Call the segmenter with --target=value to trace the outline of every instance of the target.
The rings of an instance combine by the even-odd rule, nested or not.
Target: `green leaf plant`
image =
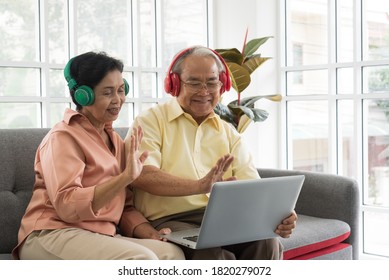
[[[230,74],[232,85],[236,92],[237,92],[238,98],[227,105],[227,106],[219,102],[214,110],[222,119],[230,123],[241,133],[247,128],[249,123],[265,121],[268,117],[268,113],[266,110],[255,108],[255,102],[263,98],[273,101],[280,101],[282,98],[280,94],[256,96],[241,98],[242,92],[250,85],[251,81],[250,75],[260,66],[265,62],[271,58],[269,57],[263,57],[255,52],[264,44],[271,36],[250,40],[246,45],[248,30],[246,30],[242,52],[235,48],[227,49],[216,49],[214,50],[222,56],[226,63]]]

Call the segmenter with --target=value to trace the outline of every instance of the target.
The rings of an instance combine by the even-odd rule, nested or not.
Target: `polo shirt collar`
[[[193,121],[194,121],[193,117],[183,111],[182,107],[178,104],[177,98],[170,98],[172,99],[168,101],[170,104],[169,103],[168,120],[170,122],[182,116],[189,119],[189,118]],[[220,120],[217,115],[213,111],[212,114],[203,122],[210,122],[219,132],[220,130]]]

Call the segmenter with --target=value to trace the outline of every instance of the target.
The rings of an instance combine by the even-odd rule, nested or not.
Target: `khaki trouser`
[[[184,252],[187,259],[214,259],[223,260],[227,259],[234,260],[277,260],[282,259],[283,253],[283,249],[282,245],[276,237],[271,239],[261,240],[252,242],[237,244],[226,246],[206,249],[194,250],[184,246],[180,246]],[[151,224],[158,230],[162,228],[169,228],[173,231],[189,229],[200,225],[203,217],[204,211],[202,210],[195,211],[186,213],[182,213],[165,217],[152,221]]]
[[[181,249],[176,245],[158,240],[129,238],[120,235],[110,236],[100,234],[77,228],[69,228],[65,229],[35,231],[29,235],[19,250],[20,259],[27,259],[54,260],[58,259],[69,260],[131,260],[184,259],[184,255]]]

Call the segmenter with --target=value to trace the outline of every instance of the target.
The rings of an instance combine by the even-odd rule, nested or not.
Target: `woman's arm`
[[[140,155],[139,148],[143,134],[141,127],[133,128],[133,132],[130,138],[130,144],[127,155],[126,167],[124,171],[120,174],[116,176],[104,183],[96,186],[92,203],[92,207],[95,212],[100,209],[123,189],[133,182],[141,173],[143,168],[143,164],[147,157],[147,150]]]

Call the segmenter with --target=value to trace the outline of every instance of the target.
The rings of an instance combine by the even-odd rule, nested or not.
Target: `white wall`
[[[274,38],[268,40],[258,51],[264,56],[272,58],[259,67],[251,76],[252,82],[248,88],[243,92],[242,96],[264,95],[280,93],[278,83],[278,67],[279,63],[277,57],[278,41],[278,19],[277,17],[278,1],[274,0],[213,0],[213,8],[214,18],[212,39],[211,37],[212,48],[236,48],[241,50],[243,43],[246,28],[249,28],[248,40],[261,37],[270,36],[274,36]],[[261,167],[276,168],[280,167],[279,154],[279,143],[280,103],[277,103],[263,99],[257,102],[257,107],[269,111],[269,118],[264,122],[250,124],[249,128],[243,133],[244,138],[249,145],[254,157],[255,163],[257,167]],[[224,98],[227,97],[234,101],[237,97],[235,92],[231,91],[224,94]],[[222,102],[226,103],[227,98]]]

